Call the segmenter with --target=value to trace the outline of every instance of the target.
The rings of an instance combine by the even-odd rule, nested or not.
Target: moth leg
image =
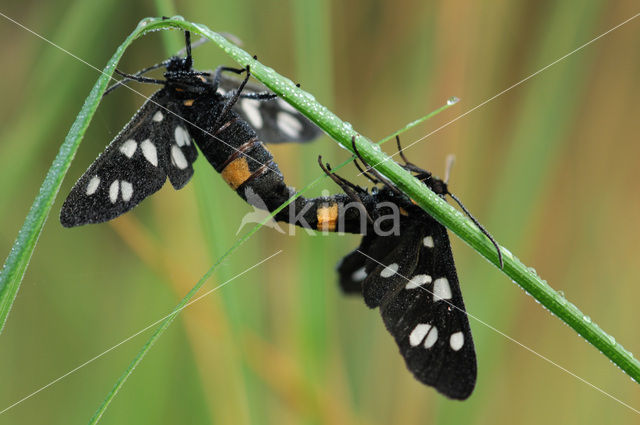
[[[262,91],[264,92],[244,93],[239,96],[241,98],[260,100],[271,100],[277,98],[278,96],[274,93],[267,91]],[[228,92],[225,96],[226,97],[231,95]]]
[[[356,192],[362,192],[363,190],[361,187],[357,186],[338,175],[333,172],[329,164],[324,165],[322,160],[322,156],[318,156],[318,162],[320,167],[326,175],[332,179],[336,184],[338,184],[353,201],[358,203],[363,206],[369,222],[373,224],[373,221],[360,197]]]
[[[163,67],[167,66],[170,60],[170,59],[164,61],[142,69],[131,75],[139,77],[153,70]],[[126,82],[133,81],[138,81],[131,78],[126,77],[118,81],[111,86],[103,93],[103,97],[105,96],[120,86],[124,85]]]
[[[194,49],[201,46],[202,45],[209,41],[206,37],[202,37],[194,43],[190,43],[190,49]],[[186,45],[184,49],[179,50],[176,54],[176,56],[181,56],[187,53],[189,49]]]
[[[213,82],[213,88],[217,91],[218,88],[220,83],[221,75],[224,72],[231,72],[239,75],[246,71],[246,68],[236,68],[224,66],[219,66],[215,69],[214,73]]]
[[[119,75],[128,80],[132,80],[144,83],[156,84],[160,84],[162,85],[167,84],[165,80],[154,79],[145,77],[138,75],[132,74],[128,74],[124,73],[117,69],[115,69],[115,72]]]
[[[404,154],[403,149],[401,145],[399,136],[397,134],[396,136],[396,143],[398,148],[398,152],[404,162],[403,168],[408,169],[406,170],[418,173],[426,173],[430,175],[431,175],[431,173],[417,166],[409,161],[408,160]]]
[[[217,129],[220,124],[225,118],[227,114],[239,99],[242,92],[250,77],[250,68],[248,64],[244,70],[234,69],[235,68],[220,67],[217,69],[229,70],[235,72],[239,74],[246,71],[245,77],[238,88],[232,92],[233,94],[225,104],[215,123],[214,124],[213,128]],[[220,74],[217,72],[218,76]]]
[[[374,184],[376,184],[376,185],[380,183],[380,181],[368,173],[367,171],[363,170],[359,163],[357,159],[354,159],[354,164],[359,171],[368,179]]]
[[[186,56],[184,60],[184,63],[187,68],[190,69],[192,68],[193,62],[191,48],[191,40],[190,31],[185,31],[185,42]]]
[[[404,196],[404,194],[396,187],[385,177],[376,170],[370,166],[368,164],[364,158],[360,154],[355,143],[355,135],[352,138],[352,147],[356,156],[365,166],[367,172],[372,174],[379,182],[381,182],[388,187],[393,191],[400,196]]]
[[[129,81],[150,82],[139,79],[145,74],[158,68],[165,67],[173,60],[171,58],[140,70],[130,76],[126,76],[121,80],[115,83],[104,92],[103,97],[113,91],[113,90]],[[185,30],[185,48],[178,52],[176,56],[180,56],[186,52],[185,64],[191,69],[192,64],[191,51],[190,32]],[[209,72],[195,72],[196,75],[209,75]],[[116,70],[119,75],[124,76],[120,71]],[[158,83],[159,80],[155,80],[154,83]]]
[[[398,152],[405,164],[404,165],[400,164],[402,168],[415,174],[414,178],[415,177],[421,181],[424,182],[432,177],[432,173],[408,161],[404,153],[401,145],[399,136],[396,135],[396,141],[398,149]],[[446,179],[445,182],[446,185]]]

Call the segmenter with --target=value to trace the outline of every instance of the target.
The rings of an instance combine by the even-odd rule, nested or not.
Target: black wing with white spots
[[[374,268],[378,266],[375,259],[383,259],[386,254],[394,249],[402,240],[399,236],[392,236],[380,237],[371,232],[364,236],[359,247],[344,257],[337,267],[339,278],[340,288],[347,294],[352,294],[363,295],[363,282],[371,273]]]
[[[359,281],[365,301],[370,308],[379,307],[384,322],[388,330],[394,337],[408,368],[419,381],[434,387],[443,394],[453,399],[466,399],[474,389],[477,372],[475,352],[446,229],[427,214],[420,214],[396,237],[384,237],[366,236],[359,249],[348,255],[339,268],[341,286],[354,292]]]
[[[75,184],[62,207],[60,219],[63,226],[70,227],[91,223],[98,223],[110,220],[130,210],[145,198],[160,189],[168,177],[175,189],[180,189],[187,183],[193,174],[192,164],[197,156],[197,151],[188,132],[188,127],[181,117],[180,103],[174,101],[163,88],[150,98]]]
[[[306,117],[281,98],[276,98],[268,100],[259,100],[248,98],[240,98],[233,108],[241,117],[249,123],[263,142],[268,143],[276,143],[291,142],[302,143],[312,141],[321,135],[322,131]],[[223,74],[220,81],[219,90],[223,95],[238,88],[241,82],[237,79]],[[250,82],[245,85],[242,93],[258,93],[269,92],[268,88],[261,84]]]

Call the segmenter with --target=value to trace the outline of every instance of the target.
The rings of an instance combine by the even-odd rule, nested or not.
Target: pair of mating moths
[[[316,127],[284,101],[247,83],[249,71],[220,67],[212,74],[193,70],[189,37],[186,32],[187,52],[186,58],[174,57],[152,68],[165,67],[164,80],[152,80],[139,73],[126,79],[162,84],[162,88],[151,96],[125,127],[75,184],[63,205],[60,216],[62,226],[69,227],[108,221],[128,211],[162,187],[167,177],[175,189],[180,189],[190,180],[199,150],[230,186],[246,201],[248,194],[254,194],[263,200],[267,209],[272,212],[296,192],[284,182],[283,176],[263,142],[272,143],[287,141],[306,142],[321,134]],[[304,218],[313,228],[335,232],[337,219],[343,219],[345,232],[361,232],[361,213],[369,218],[386,214],[376,206],[384,202],[394,203],[402,212],[399,236],[378,236],[369,229],[358,248],[343,259],[338,267],[340,284],[345,293],[362,295],[369,308],[378,307],[388,330],[394,337],[408,368],[418,380],[455,399],[466,399],[473,391],[477,372],[475,352],[446,229],[425,212],[389,185],[369,191],[342,180],[346,193],[320,198],[298,198],[288,207],[298,211],[305,211]],[[421,170],[411,169],[431,189],[443,197],[448,193],[445,183]],[[354,193],[365,209],[346,212],[341,208],[354,198]],[[246,77],[240,85],[225,76],[225,72],[244,73]],[[289,221],[289,208],[275,215],[276,220]]]

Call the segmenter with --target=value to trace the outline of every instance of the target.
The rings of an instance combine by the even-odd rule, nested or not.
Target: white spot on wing
[[[446,300],[451,299],[452,295],[449,283],[446,278],[442,277],[435,280],[433,290],[433,301]]]
[[[289,103],[282,99],[278,99],[278,104],[282,110],[284,110],[294,114],[297,114],[298,112],[294,107],[289,104]]]
[[[171,156],[173,164],[177,167],[181,169],[183,169],[187,168],[188,164],[187,160],[181,150],[177,145],[172,145],[171,150]]]
[[[96,174],[95,176],[91,178],[91,179],[87,185],[86,190],[86,195],[93,195],[96,191],[99,186],[100,180],[100,179]]]
[[[433,326],[428,333],[425,339],[424,343],[424,347],[428,349],[432,347],[437,341],[438,337],[438,331],[436,326]]]
[[[157,111],[154,115],[152,119],[156,122],[160,122],[163,120],[164,116],[161,111]]]
[[[463,347],[464,343],[464,336],[462,332],[456,332],[450,336],[450,346],[454,351],[458,351],[459,350]]]
[[[119,149],[121,153],[122,153],[129,158],[131,158],[135,152],[137,147],[137,145],[136,141],[132,139],[128,139],[121,145]]]
[[[351,275],[351,279],[356,282],[360,282],[364,280],[367,276],[367,274],[364,266],[357,270]]]
[[[423,244],[425,247],[432,248],[434,247],[434,242],[432,236],[428,236],[423,239]]]
[[[414,289],[419,287],[425,284],[431,283],[432,279],[431,276],[425,274],[421,274],[415,276],[406,284],[405,289]]]
[[[120,189],[121,191],[123,201],[128,202],[131,198],[133,194],[133,187],[131,183],[126,181],[122,181]]]
[[[117,201],[119,192],[119,180],[116,180],[110,185],[109,190],[109,196],[111,203],[115,203]]]
[[[414,347],[420,344],[423,340],[429,331],[432,325],[424,323],[420,323],[414,328],[409,336],[410,345]]]
[[[299,137],[300,133],[302,129],[302,125],[299,120],[294,117],[290,114],[286,112],[279,112],[277,116],[277,122],[279,129],[289,136],[293,138]]]
[[[153,165],[157,167],[158,163],[157,152],[155,145],[149,139],[145,139],[141,144],[141,149],[144,156],[147,161]]]
[[[397,263],[393,263],[382,270],[380,274],[381,277],[386,278],[390,277],[396,274],[399,268],[399,266]]]
[[[255,99],[243,99],[241,103],[242,109],[250,123],[254,128],[259,129],[263,126],[263,120],[259,110],[259,106],[260,102]]]
[[[179,125],[175,128],[175,129],[174,133],[176,142],[179,147],[185,146],[186,145],[190,145],[191,141],[190,139],[191,139],[189,134],[186,129]]]

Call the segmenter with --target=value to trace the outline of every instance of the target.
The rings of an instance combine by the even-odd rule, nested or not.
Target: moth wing
[[[420,382],[432,386],[448,397],[456,399],[466,399],[475,387],[477,368],[474,346],[456,272],[448,236],[445,228],[425,213],[419,220],[403,227],[399,236],[365,237],[360,248],[347,256],[339,268],[341,285],[355,292],[357,279],[360,283],[365,301],[370,308],[379,307],[381,315],[387,329],[393,336],[408,368]]]
[[[160,125],[154,126],[154,140],[158,140],[157,147],[162,151],[160,156],[166,159],[161,165],[165,171],[171,183],[176,190],[181,189],[191,178],[194,172],[192,164],[197,160],[198,152],[188,130],[190,125],[182,118],[184,113],[182,108],[182,104],[178,101],[169,101],[162,112],[163,116]]]
[[[408,237],[405,242],[412,245],[395,250],[396,255],[409,251],[417,259],[416,266],[398,270],[396,281],[380,300],[380,312],[387,328],[394,337],[408,368],[419,381],[434,387],[441,393],[450,398],[463,400],[469,397],[475,387],[477,368],[474,346],[468,320],[459,285],[448,236],[445,228],[426,213],[413,232],[419,236],[418,240]],[[395,259],[387,258],[385,264]]]
[[[241,117],[249,123],[256,132],[261,140],[266,143],[274,143],[293,142],[302,143],[311,141],[319,137],[323,131],[302,114],[282,99],[278,97],[270,100],[260,100],[240,98],[233,108]],[[222,74],[220,84],[221,91],[225,93],[238,88],[241,83],[238,79]],[[256,93],[270,91],[267,87],[258,83],[248,82],[242,92]]]
[[[355,294],[362,295],[363,291],[363,282],[371,272],[378,265],[373,259],[383,259],[386,252],[396,246],[400,241],[399,237],[393,236],[380,237],[371,232],[363,237],[359,247],[344,257],[337,266],[340,288],[347,294]]]
[[[159,190],[163,186],[168,173],[176,189],[182,187],[190,177],[193,171],[190,165],[183,169],[175,167],[171,162],[172,145],[175,141],[174,129],[183,119],[168,112],[176,108],[165,90],[159,90],[148,100],[80,178],[73,187],[62,207],[60,215],[61,225],[68,227],[108,221],[130,210],[145,198]],[[185,159],[194,158],[198,151],[191,152],[187,146],[182,152]]]

